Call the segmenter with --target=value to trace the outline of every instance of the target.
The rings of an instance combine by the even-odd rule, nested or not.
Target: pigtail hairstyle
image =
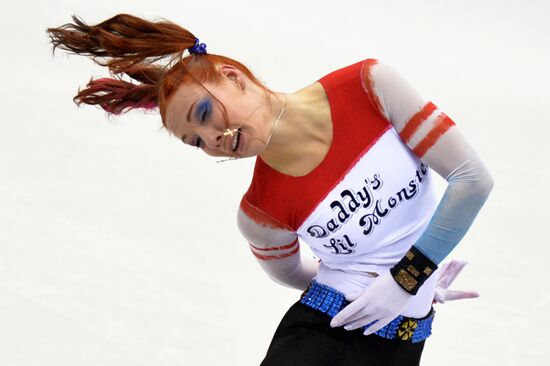
[[[99,105],[109,113],[117,115],[121,114],[128,110],[141,108],[147,110],[155,110],[158,106],[159,83],[164,72],[164,68],[156,65],[146,65],[138,64],[123,70],[125,74],[142,84],[136,84],[122,80],[121,76],[111,71],[115,78],[109,78],[91,79],[84,90],[79,89],[78,93],[72,100],[78,105],[82,104]]]
[[[99,65],[108,67],[116,73],[121,73],[127,68],[142,62],[152,63],[168,57],[176,58],[181,56],[186,49],[194,45],[195,36],[187,30],[167,21],[153,22],[126,14],[119,14],[94,26],[90,26],[76,16],[71,16],[75,24],[69,23],[57,28],[47,28],[53,47],[53,51],[58,48],[77,54],[91,57]]]
[[[196,38],[188,31],[172,23],[165,21],[155,23],[128,14],[119,14],[96,25],[90,26],[76,16],[71,16],[75,24],[69,23],[56,28],[48,28],[47,32],[53,45],[53,53],[58,47],[71,53],[90,57],[95,63],[108,68],[114,78],[91,79],[84,90],[79,90],[73,101],[78,105],[82,104],[99,105],[109,113],[117,115],[131,109],[140,108],[150,110],[158,107],[159,84],[166,67],[152,64],[168,57],[180,58],[185,49],[193,45]],[[137,84],[122,80],[123,74],[141,83]]]
[[[47,32],[53,45],[53,52],[58,48],[72,53],[89,57],[97,64],[108,68],[113,78],[90,79],[85,89],[79,91],[73,99],[77,105],[83,104],[98,105],[109,113],[118,115],[132,109],[140,108],[149,110],[159,108],[164,127],[166,124],[166,103],[182,83],[193,82],[200,84],[221,106],[227,123],[227,115],[223,104],[204,87],[203,82],[218,82],[221,77],[217,68],[217,64],[228,64],[237,68],[268,93],[272,92],[258,81],[246,66],[230,58],[209,53],[199,54],[193,53],[183,58],[184,51],[195,45],[196,37],[189,31],[175,24],[165,20],[156,23],[127,14],[119,14],[96,25],[90,26],[76,16],[72,16],[73,23],[69,23],[56,28],[48,28]],[[125,74],[140,84],[122,80]]]

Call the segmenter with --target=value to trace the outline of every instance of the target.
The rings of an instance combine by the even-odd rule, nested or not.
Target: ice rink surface
[[[253,159],[216,164],[215,160],[184,146],[162,129],[159,115],[136,112],[109,120],[103,111],[90,107],[77,108],[70,99],[92,77],[108,76],[106,71],[84,58],[52,52],[44,29],[66,23],[74,13],[93,24],[122,12],[154,19],[164,17],[190,29],[207,44],[209,52],[228,55],[247,64],[272,90],[293,92],[332,71],[371,56],[389,62],[456,122],[492,172],[496,186],[477,220],[450,257],[470,260],[454,287],[479,290],[481,298],[438,305],[433,334],[426,343],[422,364],[427,366],[478,365],[549,365],[548,332],[550,323],[549,216],[550,120],[548,116],[550,75],[549,4],[545,1],[310,1],[103,1],[2,1],[0,21],[1,58],[0,99],[0,366],[87,366],[258,365],[281,317],[300,293],[280,286],[265,277],[236,226],[236,209],[252,175]]]

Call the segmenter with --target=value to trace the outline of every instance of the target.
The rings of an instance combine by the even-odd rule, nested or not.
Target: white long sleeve
[[[436,263],[440,263],[460,241],[471,225],[487,198],[493,186],[492,177],[472,147],[462,135],[453,121],[432,103],[423,97],[404,79],[394,70],[385,64],[372,59],[364,71],[365,88],[378,105],[379,110],[392,124],[402,139],[413,152],[448,182],[447,188],[427,228],[414,245],[423,253]]]

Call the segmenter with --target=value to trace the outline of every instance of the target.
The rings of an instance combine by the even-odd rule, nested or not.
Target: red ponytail
[[[137,85],[122,80],[107,78],[91,79],[86,88],[78,93],[73,99],[77,105],[83,104],[98,105],[111,114],[118,115],[125,112],[130,109],[135,109],[140,108],[148,110],[156,109],[158,106],[158,86],[150,84]]]
[[[90,81],[85,89],[79,91],[73,99],[78,105],[83,104],[99,105],[110,114],[119,114],[138,108],[149,110],[158,107],[165,127],[166,105],[171,97],[182,83],[195,82],[202,86],[204,82],[219,80],[220,76],[216,66],[220,64],[229,64],[241,70],[251,81],[270,92],[250,71],[247,67],[235,60],[222,56],[210,54],[193,54],[183,58],[183,52],[195,44],[196,37],[186,29],[168,21],[153,22],[126,14],[120,14],[91,27],[76,16],[72,16],[74,23],[69,23],[56,28],[48,28],[47,32],[53,45],[53,51],[58,48],[77,54],[87,56],[99,65],[108,67],[114,78],[103,78]],[[125,74],[140,84],[137,84],[123,80]],[[167,58],[168,62],[160,63]]]

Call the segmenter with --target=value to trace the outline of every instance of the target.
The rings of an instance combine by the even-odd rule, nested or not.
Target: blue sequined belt
[[[414,343],[425,340],[431,333],[431,328],[434,317],[435,311],[432,307],[428,315],[420,319],[407,317],[400,315],[398,316],[385,326],[374,333],[379,336],[389,339],[397,339]],[[326,314],[332,318],[341,310],[349,304],[342,293],[328,286],[319,283],[313,280],[301,296],[300,302],[305,305]],[[363,329],[367,328],[375,322],[365,325]]]

